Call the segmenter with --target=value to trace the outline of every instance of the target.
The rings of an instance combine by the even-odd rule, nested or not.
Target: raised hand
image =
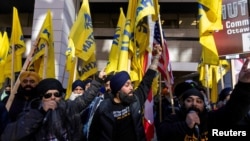
[[[243,65],[239,74],[239,81],[242,82],[246,83],[250,83],[250,68],[248,68],[249,60],[250,62],[250,57],[246,58],[246,59]]]

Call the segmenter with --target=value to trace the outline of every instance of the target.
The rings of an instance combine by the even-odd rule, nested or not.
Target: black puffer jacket
[[[58,107],[55,111],[51,111],[51,115],[54,112],[59,111],[60,115],[64,117],[60,117],[60,119],[64,121],[58,121],[58,124],[62,124],[62,126],[66,128],[65,129],[69,141],[78,141],[82,140],[82,124],[80,118],[80,114],[79,114],[83,109],[87,107],[96,96],[98,93],[101,86],[102,86],[100,82],[93,80],[91,86],[85,93],[85,94],[77,98],[73,101],[69,100],[65,101],[64,100],[60,101]],[[27,111],[15,122],[8,124],[1,137],[2,141],[40,141],[44,140],[43,138],[48,136],[49,133],[46,132],[47,128],[46,126],[43,122],[44,119],[47,114],[43,111],[38,109],[39,108],[31,108]]]

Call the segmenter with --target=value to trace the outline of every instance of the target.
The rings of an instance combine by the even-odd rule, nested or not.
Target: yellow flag
[[[22,32],[21,25],[20,23],[17,9],[14,6],[13,9],[13,13],[12,30],[10,42],[12,46],[13,44],[15,47],[15,54],[17,55],[21,55],[25,52],[26,48],[24,40],[24,37]]]
[[[94,39],[92,21],[89,8],[89,4],[88,0],[84,0],[82,4],[81,8],[79,12],[76,20],[71,29],[69,37],[73,40],[76,50],[76,56],[80,58],[85,61],[89,60],[89,59],[94,53],[96,46]]]
[[[69,37],[68,49],[67,47],[66,54],[66,71],[68,72],[69,76],[67,84],[67,89],[65,99],[68,99],[70,97],[72,90],[72,84],[74,80],[75,74],[76,56],[75,58],[75,47],[72,39],[70,38]]]
[[[69,71],[72,69],[75,69],[74,65],[72,64],[75,63],[76,59],[75,54],[75,47],[72,39],[70,38],[69,37],[69,42],[68,47],[65,54],[66,54],[66,70]]]
[[[198,0],[199,4],[199,28],[200,42],[202,46],[202,55],[203,63],[208,64],[218,65],[219,61],[218,51],[217,50],[213,36],[213,32],[216,30],[220,30],[223,28],[221,19],[222,7],[222,0],[209,0],[211,1],[203,0]]]
[[[211,100],[213,103],[217,102],[218,98],[218,83],[220,79],[221,81],[221,79],[230,69],[230,65],[227,60],[220,60],[219,62],[219,66],[213,66],[213,77],[212,75],[213,80],[212,85],[213,83],[211,94]]]
[[[1,42],[1,41],[3,37],[2,38],[2,33],[0,31],[0,44]]]
[[[54,51],[53,26],[51,14],[50,10],[48,10],[47,13],[46,17],[41,28],[37,38],[39,42],[38,41],[38,45],[35,50],[34,53],[32,60],[28,68],[34,67],[35,72],[37,72],[41,78],[55,78],[55,64]]]
[[[0,69],[1,67],[0,72],[0,86],[1,88],[4,83],[7,76],[5,74],[4,76],[5,72],[5,67],[7,58],[7,54],[10,46],[9,44],[9,40],[7,34],[7,32],[4,32],[3,36],[0,41]],[[7,75],[9,76],[12,74]],[[11,73],[11,71],[8,72]]]
[[[113,71],[116,72],[117,70],[118,61],[119,57],[120,48],[121,44],[122,34],[123,33],[126,20],[126,18],[123,12],[123,10],[124,9],[120,8],[120,14],[116,29],[116,30],[112,44],[109,56],[109,60],[105,69],[105,72],[108,74]]]
[[[129,31],[130,25],[130,21],[127,21],[125,25],[124,31],[123,33],[123,37],[120,49],[118,64],[118,66],[117,70],[120,71],[128,71],[129,73],[129,66],[128,62],[129,58],[129,49],[130,39],[131,33]]]
[[[7,58],[7,54],[9,50],[9,46],[10,48],[9,44],[9,40],[7,34],[7,32],[4,32],[3,36],[3,38],[1,34],[0,47],[0,64],[5,64],[5,62]],[[5,69],[0,69],[3,70]],[[3,74],[2,72],[1,74]]]
[[[11,78],[12,71],[13,72],[20,72],[22,68],[22,55],[25,51],[26,49],[23,35],[20,23],[17,9],[14,6],[13,9],[13,15],[12,26],[12,30],[10,42],[10,47],[7,56],[6,64],[5,69],[5,75],[10,78]],[[14,61],[13,64],[14,69],[13,67],[12,69],[12,61]],[[14,54],[12,51],[14,46]],[[13,56],[14,60],[12,60],[12,55],[15,55]]]
[[[79,62],[80,63],[79,67],[80,65],[80,69],[78,70],[79,74],[81,80],[85,80],[86,79],[97,72],[97,65],[96,58],[95,54],[93,54],[88,61],[84,62],[86,61],[81,62],[83,63]]]
[[[139,21],[145,17],[145,16],[149,15],[153,15],[155,14],[154,1],[152,0],[139,0],[138,3],[138,5],[136,11],[136,20],[135,25],[138,25]]]

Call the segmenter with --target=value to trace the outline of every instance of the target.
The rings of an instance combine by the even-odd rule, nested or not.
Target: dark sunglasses
[[[47,99],[53,96],[51,95],[54,95],[54,97],[61,97],[62,95],[62,93],[54,92],[56,93],[47,93],[42,96]]]

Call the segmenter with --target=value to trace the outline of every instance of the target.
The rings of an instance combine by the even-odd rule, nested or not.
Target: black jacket
[[[246,83],[239,82],[236,86],[231,95],[231,97],[226,106],[217,110],[203,113],[201,117],[200,116],[201,124],[197,127],[199,127],[199,133],[201,138],[204,139],[211,138],[210,140],[213,140],[212,139],[211,135],[213,129],[217,129],[220,131],[228,131],[232,129],[233,125],[243,118],[246,114],[250,105],[250,84]],[[185,121],[186,116],[186,112],[181,111],[179,112],[178,112],[174,115],[169,115],[160,125],[159,133],[161,141],[166,140],[181,141],[185,141],[189,139],[191,138],[189,137],[196,134],[196,133],[195,129],[190,129],[187,125]]]
[[[115,126],[115,118],[114,118],[112,109],[113,103],[112,99],[104,99],[98,108],[94,115],[91,126],[90,127],[89,136],[89,140],[92,141],[112,141],[114,136],[113,135]],[[144,129],[142,122],[143,114],[143,110],[144,104],[146,100],[150,89],[152,84],[153,79],[156,75],[156,71],[149,69],[148,70],[143,78],[143,79],[134,93],[136,99],[137,100],[130,105],[131,114],[134,125],[135,130],[137,139],[137,141],[145,141],[146,139]]]
[[[42,110],[40,110],[37,108],[31,108],[27,111],[15,122],[8,124],[1,137],[3,141],[38,141],[43,140],[43,137],[45,137],[49,134],[46,133],[47,128],[43,122],[47,114]],[[101,88],[101,83],[97,82],[98,81],[93,80],[91,84],[91,87],[86,91],[84,95],[80,96],[73,101],[69,100],[65,101],[64,100],[60,101],[58,107],[55,111],[50,111],[53,112],[60,110],[62,111],[61,115],[63,116],[64,121],[58,121],[58,124],[63,124],[66,126],[64,130],[66,130],[69,141],[80,141],[82,138],[82,125],[80,117],[80,112],[89,105],[94,98],[95,98],[99,91],[100,86]]]

